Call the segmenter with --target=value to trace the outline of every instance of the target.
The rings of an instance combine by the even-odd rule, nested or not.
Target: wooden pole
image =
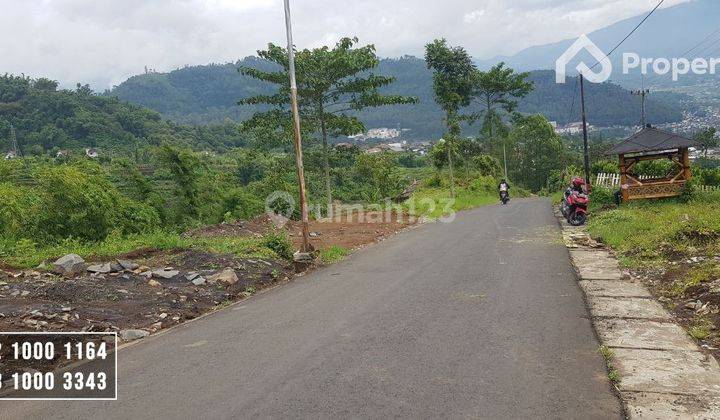
[[[584,161],[585,179],[587,186],[588,193],[590,190],[591,183],[590,174],[590,161],[589,154],[588,137],[587,124],[585,103],[584,80],[582,73],[580,75],[581,99],[581,107],[582,115],[583,133],[584,155]]]
[[[297,95],[297,85],[295,72],[294,51],[289,0],[284,0],[285,18],[287,35],[291,99],[291,107],[293,119],[295,152],[297,172],[299,187],[302,227],[303,242],[301,252],[311,252],[309,240],[309,226],[308,207],[306,197],[306,190],[304,176],[301,129]]]

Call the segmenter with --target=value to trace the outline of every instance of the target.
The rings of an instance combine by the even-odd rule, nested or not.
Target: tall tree
[[[713,127],[710,127],[695,134],[694,139],[701,144],[701,149],[703,153],[704,157],[707,157],[708,150],[717,147],[720,143],[717,136],[717,129]]]
[[[503,139],[502,150],[505,175],[507,177],[507,162],[506,147],[504,138],[507,134],[507,130],[503,122],[503,113],[512,114],[517,110],[517,100],[526,96],[533,90],[533,84],[527,80],[529,73],[515,73],[512,68],[505,67],[505,63],[501,62],[486,72],[477,71],[476,75],[473,94],[484,109],[482,113],[483,124],[481,130],[485,137],[492,141],[496,135],[501,135]]]
[[[477,69],[467,51],[461,47],[449,47],[445,39],[437,39],[426,45],[425,58],[428,68],[433,70],[433,84],[436,101],[441,107],[445,113],[447,158],[450,178],[451,196],[455,196],[454,185],[453,162],[452,158],[456,141],[460,135],[460,124],[467,117],[460,114],[460,110],[470,104],[473,92],[473,82]]]
[[[493,137],[495,131],[502,123],[502,112],[512,114],[517,110],[518,100],[528,95],[533,89],[533,83],[527,80],[529,73],[515,73],[513,69],[505,66],[503,61],[486,72],[478,71],[475,76],[473,94],[484,109],[482,113],[483,125],[483,131]]]
[[[514,125],[508,136],[509,152],[514,158],[511,163],[510,170],[513,179],[520,180],[522,184],[533,191],[538,191],[547,185],[548,177],[553,171],[563,169],[569,162],[561,137],[555,133],[554,129],[543,115],[533,115],[532,116],[515,118]]]
[[[353,113],[367,108],[389,105],[416,103],[416,98],[396,95],[381,95],[379,89],[392,83],[396,79],[370,73],[379,63],[373,44],[357,48],[358,38],[343,38],[331,49],[327,47],[298,51],[295,56],[300,114],[304,131],[317,133],[321,136],[323,151],[323,165],[328,211],[332,217],[332,185],[330,174],[328,138],[359,133],[365,130],[364,124]],[[239,67],[241,74],[278,85],[278,91],[271,95],[259,95],[243,99],[238,103],[242,105],[270,104],[272,109],[254,115],[244,126],[276,129],[286,133],[289,126],[289,87],[287,50],[271,43],[266,50],[257,52],[260,57],[281,66],[278,71],[266,71],[244,66]]]

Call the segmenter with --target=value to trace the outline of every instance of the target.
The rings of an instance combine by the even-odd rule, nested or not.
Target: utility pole
[[[16,133],[14,127],[11,123],[10,128],[11,148],[11,149],[16,157],[20,157],[20,151],[17,142]]]
[[[304,175],[300,118],[298,107],[297,92],[297,85],[295,72],[294,51],[289,0],[284,0],[284,4],[288,49],[289,68],[291,99],[291,106],[294,130],[294,141],[299,188],[301,212],[303,242],[301,251],[306,253],[311,251],[311,247],[309,241],[309,222]]]
[[[504,177],[507,182],[508,177],[507,164],[506,147],[505,138],[503,138],[503,151],[504,171]]]
[[[584,80],[582,73],[580,74],[581,100],[581,108],[582,116],[583,132],[584,154],[584,161],[585,179],[588,189],[588,193],[590,190],[591,183],[590,174],[590,161],[589,154],[588,137],[587,124],[585,103]]]
[[[641,97],[641,120],[642,128],[646,128],[646,113],[645,108],[646,96],[649,95],[650,91],[649,89],[643,89],[639,90],[631,91],[632,95],[639,96]]]

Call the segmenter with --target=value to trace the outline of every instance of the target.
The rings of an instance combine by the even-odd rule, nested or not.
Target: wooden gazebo
[[[623,200],[662,198],[680,195],[682,188],[691,178],[689,147],[699,147],[699,142],[677,135],[656,129],[648,125],[640,131],[608,151],[606,155],[618,155],[621,175],[621,188]],[[675,164],[674,169],[663,178],[642,179],[633,172],[633,168],[640,162],[644,161],[668,159]]]

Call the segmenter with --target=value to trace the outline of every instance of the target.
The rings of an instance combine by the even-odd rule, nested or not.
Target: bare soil
[[[720,257],[703,257],[699,260],[695,259],[682,258],[678,255],[675,260],[666,265],[657,267],[632,270],[632,274],[641,279],[649,288],[651,292],[675,317],[677,321],[686,331],[690,332],[692,328],[709,322],[709,335],[705,338],[693,337],[702,349],[714,355],[716,359],[720,360],[720,298],[720,279],[712,279],[687,288],[680,296],[674,291],[676,285],[687,281],[691,270],[699,264],[720,264]]]
[[[159,251],[151,249],[140,249],[118,257],[141,265],[137,270],[103,274],[84,273],[74,278],[67,278],[42,270],[14,270],[8,267],[0,268],[0,331],[118,331],[140,329],[153,333],[195,318],[236,301],[246,298],[258,291],[280,282],[291,279],[296,273],[295,268],[290,262],[276,259],[240,258],[230,254],[217,254],[192,250]],[[407,216],[395,214],[368,213],[363,221],[357,216],[336,221],[322,220],[310,223],[311,242],[318,251],[335,245],[350,249],[355,249],[382,239],[414,224],[407,221]],[[274,227],[269,217],[261,217],[254,220],[206,227],[187,232],[186,237],[258,237]],[[193,272],[206,279],[211,275],[231,267],[239,278],[236,284],[220,283],[196,285],[191,282]],[[291,221],[283,226],[297,247],[302,240],[300,223]],[[177,270],[180,274],[168,279],[147,276],[148,271],[164,268]]]

